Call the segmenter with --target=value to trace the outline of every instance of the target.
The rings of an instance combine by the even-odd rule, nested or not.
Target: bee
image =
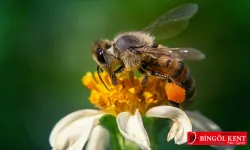
[[[117,84],[116,74],[126,71],[138,70],[144,77],[141,83],[142,89],[147,86],[147,82],[150,76],[156,76],[169,82],[176,84],[185,89],[186,94],[185,97],[185,101],[191,100],[191,99],[195,94],[195,82],[183,60],[200,60],[205,58],[205,55],[200,51],[193,48],[171,48],[158,43],[157,40],[164,40],[177,35],[183,31],[187,26],[190,18],[192,18],[199,8],[197,4],[190,3],[182,5],[172,9],[164,14],[141,31],[135,31],[118,34],[112,41],[106,40],[101,40],[94,43],[92,47],[92,54],[93,58],[97,64],[97,71],[102,70],[107,71],[111,79],[113,85]],[[170,100],[172,104],[178,106],[177,102]]]

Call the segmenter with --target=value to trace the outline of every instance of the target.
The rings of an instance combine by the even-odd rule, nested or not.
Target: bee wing
[[[189,3],[187,4],[181,5],[174,8],[164,14],[156,20],[143,29],[143,31],[150,33],[157,37],[157,39],[161,40],[169,38],[177,35],[183,31],[184,30],[185,30],[188,25],[189,21],[189,19],[193,17],[193,16],[198,10],[198,5],[193,3]]]
[[[193,48],[140,48],[142,49],[138,49],[137,52],[150,55],[152,57],[156,59],[162,58],[165,59],[171,59],[188,60],[197,60],[204,59],[205,57],[205,55],[200,51]]]

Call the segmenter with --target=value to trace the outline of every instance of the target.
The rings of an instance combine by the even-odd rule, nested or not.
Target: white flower
[[[101,111],[89,109],[85,109],[74,112],[68,115],[59,121],[55,126],[51,133],[50,138],[50,144],[54,150],[82,150],[88,140],[88,144],[86,147],[87,150],[100,149],[104,149],[107,145],[107,141],[109,137],[108,131],[99,125],[98,124],[99,118],[106,114]],[[185,112],[180,109],[170,106],[157,106],[148,110],[144,115],[148,117],[153,117],[168,118],[173,120],[173,124],[168,134],[167,139],[170,140],[174,138],[176,144],[184,144],[187,140],[187,132],[192,131],[192,126]],[[117,124],[120,132],[126,139],[133,142],[138,145],[141,149],[146,150],[150,150],[150,143],[149,138],[143,124],[141,116],[137,108],[134,115],[132,115],[128,112],[123,112],[119,113],[116,119]]]
[[[86,148],[87,150],[91,149],[105,149],[106,143],[107,145],[108,135],[107,130],[103,128],[99,125],[99,119],[105,114],[110,114],[116,117],[116,123],[121,134],[125,139],[134,143],[144,150],[151,150],[149,138],[142,121],[141,115],[148,117],[153,117],[168,118],[173,120],[173,124],[167,137],[168,140],[174,139],[176,144],[184,144],[187,140],[187,132],[192,130],[191,124],[185,112],[178,108],[167,106],[168,100],[165,91],[165,82],[153,77],[149,79],[147,88],[141,94],[141,88],[140,79],[135,77],[131,73],[129,77],[125,75],[119,77],[119,85],[113,86],[108,74],[105,72],[101,73],[100,75],[105,82],[106,86],[109,90],[107,90],[99,78],[97,72],[93,74],[89,72],[82,78],[83,84],[88,87],[91,92],[89,99],[91,103],[98,107],[102,111],[87,109],[74,112],[68,115],[58,122],[52,131],[50,137],[50,144],[54,150],[82,150],[82,149],[88,141]],[[175,90],[173,90],[174,94]]]

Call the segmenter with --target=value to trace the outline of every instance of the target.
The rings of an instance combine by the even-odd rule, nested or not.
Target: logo
[[[188,136],[188,139],[187,144],[190,145],[215,145],[228,146],[243,145],[247,145],[247,132],[189,132],[187,136]]]
[[[196,138],[197,136],[195,132],[190,132],[188,133],[188,137],[189,141],[188,139],[190,145],[192,145],[196,140]]]

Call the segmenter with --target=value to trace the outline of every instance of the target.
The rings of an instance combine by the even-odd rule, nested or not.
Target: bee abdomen
[[[185,100],[190,100],[194,97],[195,93],[195,82],[193,77],[191,76],[189,71],[188,68],[184,67],[184,68],[181,74],[178,79],[179,85],[186,90],[186,95]]]
[[[193,100],[191,99],[195,96],[196,90],[194,78],[190,77],[190,79],[189,79],[191,83],[186,89],[186,98],[185,96],[186,100]]]
[[[183,62],[182,61],[178,61],[177,64],[176,69],[172,76],[172,78],[177,78],[181,75],[184,70],[185,67]]]

